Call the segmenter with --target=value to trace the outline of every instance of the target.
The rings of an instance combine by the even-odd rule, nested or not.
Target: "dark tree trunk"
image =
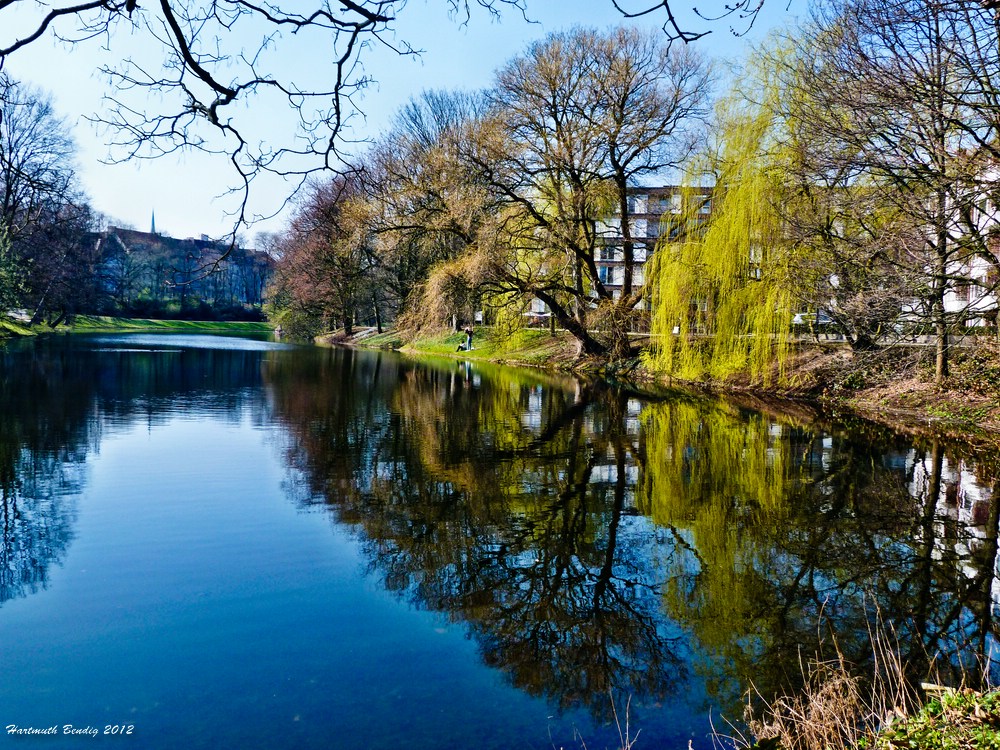
[[[551,313],[558,321],[560,325],[568,331],[580,343],[581,355],[602,357],[606,355],[608,351],[606,346],[596,339],[578,319],[556,302],[552,296],[544,292],[536,292],[536,296],[548,306]]]

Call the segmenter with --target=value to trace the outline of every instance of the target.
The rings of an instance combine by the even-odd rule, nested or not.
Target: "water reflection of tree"
[[[845,428],[745,411],[718,401],[672,398],[641,409],[617,390],[504,376],[494,379],[457,365],[431,368],[333,351],[320,364],[282,363],[268,371],[278,412],[292,431],[291,462],[305,477],[305,501],[324,504],[357,530],[372,567],[391,590],[468,624],[486,662],[504,670],[516,685],[565,705],[605,707],[608,688],[655,699],[668,696],[693,669],[729,716],[738,714],[742,694],[751,681],[765,694],[785,689],[799,681],[800,657],[814,654],[831,630],[848,658],[862,665],[871,659],[869,626],[879,610],[895,630],[909,669],[920,677],[935,651],[984,654],[997,633],[993,619],[998,505],[987,497],[995,472],[934,445],[914,447],[911,441],[862,425]],[[955,509],[959,469],[983,494],[974,510]]]
[[[0,344],[0,573],[0,603],[44,589],[51,569],[62,561],[72,540],[76,516],[76,497],[82,490],[87,456],[97,449],[107,430],[129,425],[138,413],[153,425],[194,404],[210,402],[217,412],[239,416],[247,404],[263,412],[259,394],[261,352],[197,350],[163,352],[162,346],[118,351],[98,350],[86,339],[57,339]]]
[[[60,563],[73,536],[72,529],[76,519],[75,498],[81,486],[82,458],[78,455],[54,454],[44,455],[22,450],[13,458],[4,437],[0,437],[0,555],[0,603],[32,593],[46,587],[50,566]]]
[[[30,349],[0,347],[0,464],[0,603],[38,591],[46,586],[51,566],[61,561],[71,540],[76,514],[74,499],[82,484],[82,469],[90,439],[89,429],[92,401],[83,391],[87,383],[67,376],[68,364]]]
[[[685,666],[678,632],[670,628],[661,613],[657,538],[634,512],[631,480],[637,442],[625,434],[625,400],[553,383],[483,379],[463,367],[423,368],[336,352],[312,373],[273,372],[276,403],[294,433],[292,460],[307,479],[313,499],[333,506],[340,519],[358,527],[370,563],[389,587],[417,603],[467,623],[485,662],[502,669],[516,686],[566,707],[585,704],[601,714],[607,710],[609,691],[661,699],[678,686]],[[289,388],[294,377],[316,379]]]
[[[942,477],[943,448],[936,442],[926,452],[884,432],[871,434],[872,427],[832,431],[813,425],[797,427],[723,406],[674,402],[646,410],[644,432],[648,457],[640,506],[662,525],[688,537],[691,545],[665,592],[666,608],[677,620],[688,624],[706,650],[718,657],[704,666],[707,680],[731,674],[729,684],[716,683],[715,692],[735,697],[751,681],[765,694],[795,685],[799,677],[798,654],[813,655],[820,649],[820,639],[834,631],[839,648],[856,664],[871,662],[870,626],[880,613],[894,633],[912,677],[924,678],[930,657],[943,652],[967,658],[988,654],[988,642],[996,636],[991,591],[996,579],[997,504],[994,500],[975,534],[956,523],[946,506],[957,493],[956,479]],[[946,676],[955,661],[938,663]],[[993,481],[981,475],[976,486],[990,486]],[[967,549],[977,533],[982,539]]]

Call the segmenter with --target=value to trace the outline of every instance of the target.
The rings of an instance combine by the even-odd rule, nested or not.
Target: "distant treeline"
[[[185,319],[261,319],[265,289],[275,264],[268,253],[209,239],[177,239],[153,233],[111,227],[105,231],[90,234],[88,238],[94,245],[98,266],[95,280],[100,289],[97,312],[105,314],[122,314],[143,317],[171,317]]]
[[[264,289],[274,264],[268,254],[242,248],[238,242],[175,238],[109,226],[107,220],[94,212],[73,168],[76,150],[68,124],[54,112],[49,95],[0,73],[0,314],[21,311],[35,322],[57,323],[73,315],[86,313],[196,319],[261,319]]]

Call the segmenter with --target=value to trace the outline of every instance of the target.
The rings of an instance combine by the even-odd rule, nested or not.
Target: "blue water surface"
[[[82,461],[65,463],[80,474],[60,505],[72,509],[72,534],[41,588],[0,605],[0,723],[25,728],[59,728],[54,738],[0,734],[0,745],[13,747],[272,748],[543,748],[580,745],[575,733],[586,734],[592,748],[614,739],[612,728],[596,725],[583,710],[564,712],[511,686],[501,672],[484,664],[464,625],[386,591],[369,569],[356,534],[322,509],[290,502],[290,486],[303,481],[283,458],[288,442],[281,425],[272,420],[261,379],[221,380],[200,361],[180,375],[165,361],[190,348],[211,349],[215,358],[235,350],[252,353],[255,368],[279,348],[268,343],[206,337],[92,336],[67,346],[59,357],[98,356],[93,372],[109,377],[108,361],[131,357],[159,358],[153,370],[172,380],[167,390],[152,376],[146,389],[110,382],[90,395]],[[98,738],[63,733],[66,728],[100,731]],[[128,726],[128,736],[104,735],[108,726]],[[126,377],[135,362],[114,371]],[[52,389],[70,387],[53,379]]]

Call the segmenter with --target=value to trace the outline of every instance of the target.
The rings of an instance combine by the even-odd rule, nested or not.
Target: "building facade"
[[[633,289],[643,287],[648,278],[647,265],[661,242],[678,241],[699,230],[711,214],[713,188],[669,185],[654,187],[635,187],[628,190],[628,213],[626,217],[633,245]],[[625,278],[624,235],[621,216],[612,216],[596,222],[594,259],[598,277],[614,299],[621,298]],[[544,303],[537,299],[532,301],[528,314],[536,322],[548,318],[548,311]],[[642,311],[648,310],[648,301],[641,303]]]
[[[646,265],[656,250],[658,243],[676,241],[689,236],[700,228],[712,212],[712,189],[701,187],[664,186],[660,187],[630,189],[628,203],[629,213],[627,217],[634,252],[633,285],[640,288],[647,279]],[[624,280],[625,264],[623,251],[624,239],[620,216],[598,222],[597,232],[600,239],[594,255],[600,280],[610,289],[614,299],[620,297]]]

